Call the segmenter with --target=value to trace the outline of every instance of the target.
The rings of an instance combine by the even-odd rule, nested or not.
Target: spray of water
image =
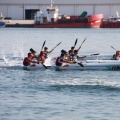
[[[53,64],[51,63],[52,57],[49,56],[45,61],[44,65],[45,64],[47,66],[51,66]]]
[[[16,57],[23,59],[24,59],[24,58],[23,45],[23,43],[21,46],[19,45],[14,46],[13,49],[13,57],[15,57],[18,58]]]
[[[13,66],[18,64],[20,62],[16,59],[18,58],[15,59],[12,59],[6,56],[6,53],[5,55],[4,51],[1,52],[2,56],[2,60],[3,59],[5,64],[9,66]]]

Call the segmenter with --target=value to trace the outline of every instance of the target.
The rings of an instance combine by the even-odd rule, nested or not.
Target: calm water
[[[0,72],[0,120],[69,120],[120,120],[120,71],[95,71],[91,70],[87,71],[74,71],[70,70],[70,71],[39,70],[31,71],[17,70],[13,70],[1,69]],[[76,48],[80,46],[83,40],[87,37],[87,39],[83,45],[79,54],[84,55],[88,55],[94,53],[99,53],[105,55],[112,55],[116,51],[109,46],[112,46],[116,49],[120,49],[120,29],[43,29],[21,28],[7,28],[3,29],[0,29],[0,58],[2,58],[3,54],[7,56],[24,56],[28,53],[30,48],[33,48],[39,53],[42,47],[44,40],[46,40],[46,45],[50,50],[62,40],[62,44],[57,47],[52,53],[51,56],[57,56],[60,54],[60,50],[63,49],[69,50],[70,47],[74,45],[75,39],[78,38],[78,42]],[[0,65],[4,65],[6,61],[0,60]]]

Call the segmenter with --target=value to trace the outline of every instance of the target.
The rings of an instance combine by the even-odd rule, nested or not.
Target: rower
[[[74,54],[71,54],[70,56],[70,60],[73,61],[77,61],[78,57],[80,59],[82,59],[86,57],[86,55],[81,57],[78,56],[78,50],[74,50]]]
[[[73,61],[66,60],[65,57],[66,57],[65,54],[62,53],[59,58],[58,56],[56,60],[56,61],[55,65],[56,63],[56,66],[64,66],[64,64],[65,63],[73,63]],[[69,64],[66,64],[65,66],[69,66]]]
[[[116,51],[116,54],[112,57],[116,60],[120,60],[120,51]]]
[[[37,61],[32,60],[33,58],[33,57],[32,53],[28,53],[28,57],[25,57],[23,61],[23,65],[26,66],[32,65],[31,64],[31,63],[35,63],[39,64],[39,62]]]
[[[75,47],[71,47],[71,50],[68,51],[70,55],[75,53],[74,52]]]
[[[37,56],[40,58],[44,58],[41,60],[45,61],[46,57],[47,59],[48,55],[49,54],[55,49],[53,49],[50,51],[49,52],[47,47],[44,47],[44,51],[40,51],[40,54]],[[44,60],[43,60],[43,59],[44,59]]]
[[[35,50],[31,48],[30,50],[33,57],[34,60],[34,58],[38,60],[38,55],[36,55],[36,51]]]
[[[68,59],[69,57],[69,53],[65,50],[62,49],[61,52],[61,54],[65,54],[65,59]]]

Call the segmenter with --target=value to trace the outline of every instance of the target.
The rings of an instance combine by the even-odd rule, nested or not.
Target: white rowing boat
[[[86,63],[120,63],[120,60],[86,60]]]
[[[89,63],[86,62],[82,63],[84,67],[83,67],[78,64],[71,64],[68,66],[63,66],[61,67],[53,65],[51,66],[47,66],[47,69],[62,70],[120,70],[120,62],[100,62],[92,63],[94,62]],[[42,70],[46,69],[43,65],[29,66],[24,66],[20,65],[10,66],[4,65],[6,66],[0,66],[0,69],[14,69],[29,70]]]

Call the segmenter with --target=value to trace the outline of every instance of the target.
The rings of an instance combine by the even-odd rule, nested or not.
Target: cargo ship
[[[51,5],[50,7],[46,9],[46,13],[42,13],[42,11],[37,11],[36,15],[34,17],[34,28],[100,28],[101,25],[103,20],[103,14],[98,14],[90,16],[88,16],[86,11],[84,11],[80,16],[76,16],[72,15],[74,16],[61,15],[58,13],[59,9],[58,8],[53,6],[52,1],[52,0],[51,1]]]

